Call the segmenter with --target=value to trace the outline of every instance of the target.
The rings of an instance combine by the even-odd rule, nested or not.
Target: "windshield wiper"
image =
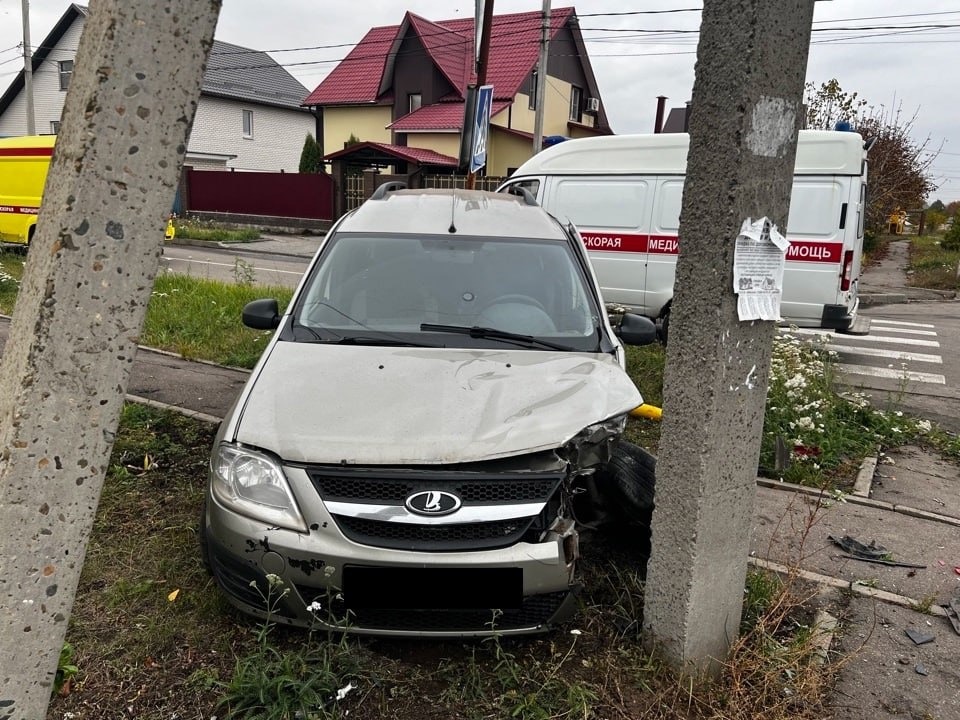
[[[379,337],[359,335],[349,335],[330,341],[331,344],[344,345],[362,345],[379,346],[402,347],[431,348],[444,347],[442,346],[409,341],[400,338],[392,337]]]
[[[443,332],[467,335],[473,338],[494,339],[529,346],[535,346],[563,351],[576,351],[576,348],[543,340],[533,336],[505,331],[489,327],[452,325],[442,324],[424,323],[419,326],[421,331]]]

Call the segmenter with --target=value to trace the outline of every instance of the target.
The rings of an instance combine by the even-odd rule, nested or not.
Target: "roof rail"
[[[388,193],[407,188],[407,183],[400,181],[390,181],[378,186],[372,195],[369,199],[372,200],[381,200],[385,199]]]
[[[506,193],[522,197],[526,205],[537,206],[538,204],[532,193],[526,188],[518,184],[509,185],[505,190]]]

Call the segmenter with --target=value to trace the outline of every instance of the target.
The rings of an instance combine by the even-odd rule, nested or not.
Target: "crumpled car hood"
[[[289,462],[369,464],[445,464],[486,460],[559,447],[587,426],[629,411],[641,403],[641,394],[611,355],[523,350],[477,350],[336,346],[278,341],[249,392],[234,436],[237,441],[275,452]]]

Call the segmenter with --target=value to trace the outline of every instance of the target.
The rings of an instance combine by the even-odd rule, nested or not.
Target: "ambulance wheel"
[[[667,307],[656,321],[657,335],[658,339],[663,345],[667,345],[668,332],[670,316],[670,308],[668,305]]]

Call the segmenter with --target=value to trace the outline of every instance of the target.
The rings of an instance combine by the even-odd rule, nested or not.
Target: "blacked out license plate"
[[[344,601],[348,608],[407,609],[504,609],[520,608],[522,601],[523,572],[521,568],[397,568],[358,566],[345,566],[343,572]]]

